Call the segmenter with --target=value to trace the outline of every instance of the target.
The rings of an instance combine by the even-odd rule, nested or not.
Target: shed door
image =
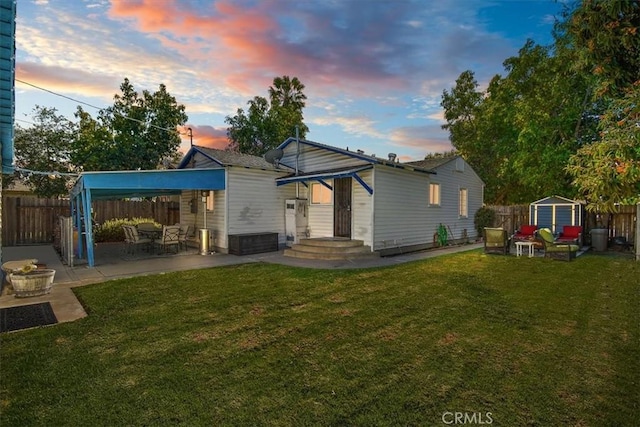
[[[352,178],[349,177],[345,178],[334,178],[334,237],[342,237],[351,238],[351,210],[352,188]]]

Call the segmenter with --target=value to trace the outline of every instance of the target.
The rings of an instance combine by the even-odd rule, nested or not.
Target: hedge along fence
[[[2,245],[7,246],[54,243],[59,216],[71,216],[70,200],[29,197],[2,197]],[[160,224],[174,224],[180,222],[180,202],[166,201],[154,201],[101,200],[92,202],[94,222],[99,225],[111,220],[141,218],[149,218]]]

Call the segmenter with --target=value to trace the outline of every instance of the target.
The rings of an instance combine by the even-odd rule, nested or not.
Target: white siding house
[[[406,163],[399,163],[395,158],[383,159],[310,141],[290,138],[278,148],[282,150],[279,167],[291,173],[276,180],[279,187],[298,186],[299,198],[307,199],[309,208],[308,225],[308,237],[345,237],[361,240],[374,251],[385,253],[423,249],[436,246],[438,228],[444,228],[447,232],[449,241],[463,241],[475,237],[474,214],[483,204],[483,182],[462,157],[457,156]],[[336,186],[340,180],[343,186]],[[345,192],[344,185],[349,187]]]
[[[225,170],[225,189],[212,191],[213,202],[208,201],[208,210],[199,190],[183,191],[181,197],[181,223],[194,224],[196,229],[206,228],[210,230],[211,246],[217,251],[226,253],[228,249],[228,238],[230,234],[262,233],[277,232],[280,246],[285,244],[284,221],[284,208],[286,199],[295,197],[294,188],[278,188],[275,184],[275,178],[287,175],[289,171],[276,168],[259,157],[196,146],[193,146],[183,159],[178,168],[220,168]]]
[[[228,235],[251,233],[278,233],[280,246],[286,245],[285,200],[302,199],[307,208],[305,235],[311,238],[342,237],[361,241],[372,250],[385,254],[429,248],[437,245],[437,230],[446,229],[449,241],[464,241],[475,237],[474,214],[483,204],[483,182],[462,158],[457,156],[400,164],[395,158],[383,159],[310,141],[290,138],[276,150],[277,161],[272,164],[259,157],[193,146],[178,168],[220,168],[225,170],[224,190],[211,191],[212,197],[204,203],[200,190],[183,191],[181,198],[181,222],[211,230],[212,245],[217,251],[228,252]]]

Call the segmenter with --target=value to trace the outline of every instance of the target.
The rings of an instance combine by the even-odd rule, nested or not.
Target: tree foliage
[[[614,212],[620,203],[635,203],[640,201],[640,37],[638,31],[640,24],[640,1],[602,1],[586,0],[574,11],[567,14],[568,18],[562,29],[575,45],[583,68],[594,76],[593,102],[601,103],[606,108],[599,117],[599,133],[594,141],[582,145],[570,159],[566,169],[574,178],[573,184],[588,202],[587,209],[604,212]]]
[[[263,97],[256,96],[248,102],[249,107],[246,113],[241,107],[236,112],[236,116],[226,116],[225,121],[229,126],[227,130],[227,135],[230,142],[229,148],[240,152],[259,156],[276,147],[287,138],[296,135],[296,127],[300,137],[305,138],[308,128],[303,121],[303,110],[305,106],[306,97],[303,92],[305,87],[297,77],[282,76],[274,78],[273,84],[269,89],[269,100]]]
[[[588,131],[587,127],[579,126],[587,89],[587,81],[571,72],[567,52],[553,56],[548,48],[537,45],[532,41],[528,41],[519,52],[517,57],[508,58],[504,63],[506,76],[494,76],[485,92],[480,92],[472,71],[466,71],[462,73],[451,92],[443,91],[442,104],[447,122],[442,128],[449,130],[452,144],[474,168],[486,184],[485,199],[491,203],[522,203],[551,194],[572,195],[571,180],[564,167],[577,146],[576,133]]]
[[[36,106],[33,111],[33,126],[26,128],[17,125],[15,131],[15,163],[17,167],[40,173],[18,173],[21,178],[34,193],[41,197],[54,197],[67,194],[74,178],[65,174],[77,171],[70,159],[71,150],[76,131],[75,124],[63,116],[58,114],[55,108]]]
[[[637,96],[640,76],[640,37],[637,33],[640,22],[640,1],[588,0],[565,10],[563,18],[555,27],[553,46],[543,47],[529,40],[515,56],[504,61],[505,75],[494,76],[485,92],[479,91],[472,70],[462,73],[451,91],[443,91],[442,103],[452,144],[476,170],[486,184],[485,199],[491,203],[523,203],[553,194],[587,199],[591,207],[610,208],[621,201],[632,201],[637,194],[638,138]]]
[[[180,138],[177,127],[185,124],[188,118],[186,114],[184,105],[178,104],[175,98],[168,93],[165,85],[161,84],[156,92],[143,91],[140,95],[126,77],[120,88],[122,93],[114,95],[114,105],[100,111],[96,119],[79,106],[76,114],[79,129],[78,136],[75,141],[72,159],[74,163],[82,166],[84,170],[119,170],[156,169],[164,158],[172,156],[180,145]]]

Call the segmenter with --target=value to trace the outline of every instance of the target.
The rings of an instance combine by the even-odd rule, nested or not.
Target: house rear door
[[[351,176],[346,178],[338,178],[334,179],[334,184],[333,188],[334,192],[334,237],[342,237],[351,238],[351,210],[352,188],[352,180]]]

